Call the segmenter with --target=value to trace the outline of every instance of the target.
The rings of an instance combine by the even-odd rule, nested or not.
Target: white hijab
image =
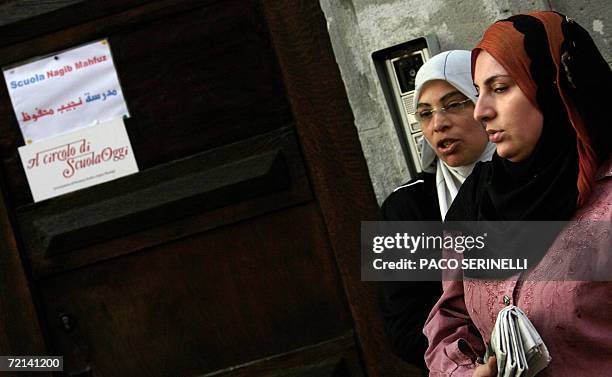
[[[450,50],[439,54],[427,61],[419,70],[416,76],[415,83],[414,108],[416,108],[422,86],[427,82],[433,80],[442,80],[446,81],[474,102],[476,102],[476,94],[471,75],[471,52],[464,50]],[[423,171],[436,174],[436,186],[441,216],[444,221],[446,214],[464,181],[469,176],[477,161],[489,161],[495,151],[495,144],[489,142],[478,160],[469,165],[454,167],[449,166],[438,158],[427,140],[424,137],[421,146],[421,163]]]

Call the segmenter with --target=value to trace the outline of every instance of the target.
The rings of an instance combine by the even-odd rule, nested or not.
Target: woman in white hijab
[[[495,150],[495,145],[488,142],[488,137],[482,125],[473,118],[473,113],[476,94],[471,75],[471,51],[452,50],[438,54],[426,62],[418,71],[415,82],[415,115],[419,121],[425,140],[421,147],[421,164],[424,172],[415,179],[397,188],[383,203],[379,215],[380,221],[443,221],[461,186],[477,162],[490,160]],[[441,282],[388,282],[381,289],[381,307],[387,334],[397,355],[407,361],[425,368],[423,359],[428,341],[422,333],[423,326],[430,311],[442,292]]]
[[[485,131],[473,117],[473,107],[476,100],[476,92],[471,76],[471,51],[453,50],[437,55],[423,65],[417,74],[415,82],[415,114],[419,120],[426,140],[422,146],[422,169],[427,172],[436,174],[436,189],[442,220],[463,183],[477,162],[490,160],[495,150],[495,144],[488,142],[488,137]],[[446,113],[448,119],[441,119],[441,113]],[[453,142],[449,146],[448,139]]]

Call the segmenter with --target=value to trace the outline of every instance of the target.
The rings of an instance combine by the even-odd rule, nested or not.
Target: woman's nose
[[[491,103],[490,99],[484,95],[480,95],[475,105],[474,112],[474,119],[480,122],[485,122],[495,117],[496,113],[494,108]]]
[[[435,132],[439,132],[448,128],[452,125],[446,113],[442,111],[435,111],[432,116],[433,129]]]

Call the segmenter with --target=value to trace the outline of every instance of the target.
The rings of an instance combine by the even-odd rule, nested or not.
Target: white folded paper
[[[491,346],[497,359],[498,377],[530,377],[534,376],[548,365],[551,360],[549,353],[541,337],[531,322],[527,317],[518,307],[511,305],[501,310],[498,314],[495,326],[491,336]]]

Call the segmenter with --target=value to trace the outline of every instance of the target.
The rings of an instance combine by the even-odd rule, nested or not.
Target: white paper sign
[[[100,122],[109,121],[116,118],[129,115],[113,62],[107,39],[93,43],[69,50],[19,66],[3,70],[8,90],[21,131],[27,144],[62,134]]]
[[[87,187],[119,178],[139,171],[122,118],[118,118],[112,121],[85,128],[74,132],[28,145],[23,146],[18,149],[34,200],[36,202]]]

